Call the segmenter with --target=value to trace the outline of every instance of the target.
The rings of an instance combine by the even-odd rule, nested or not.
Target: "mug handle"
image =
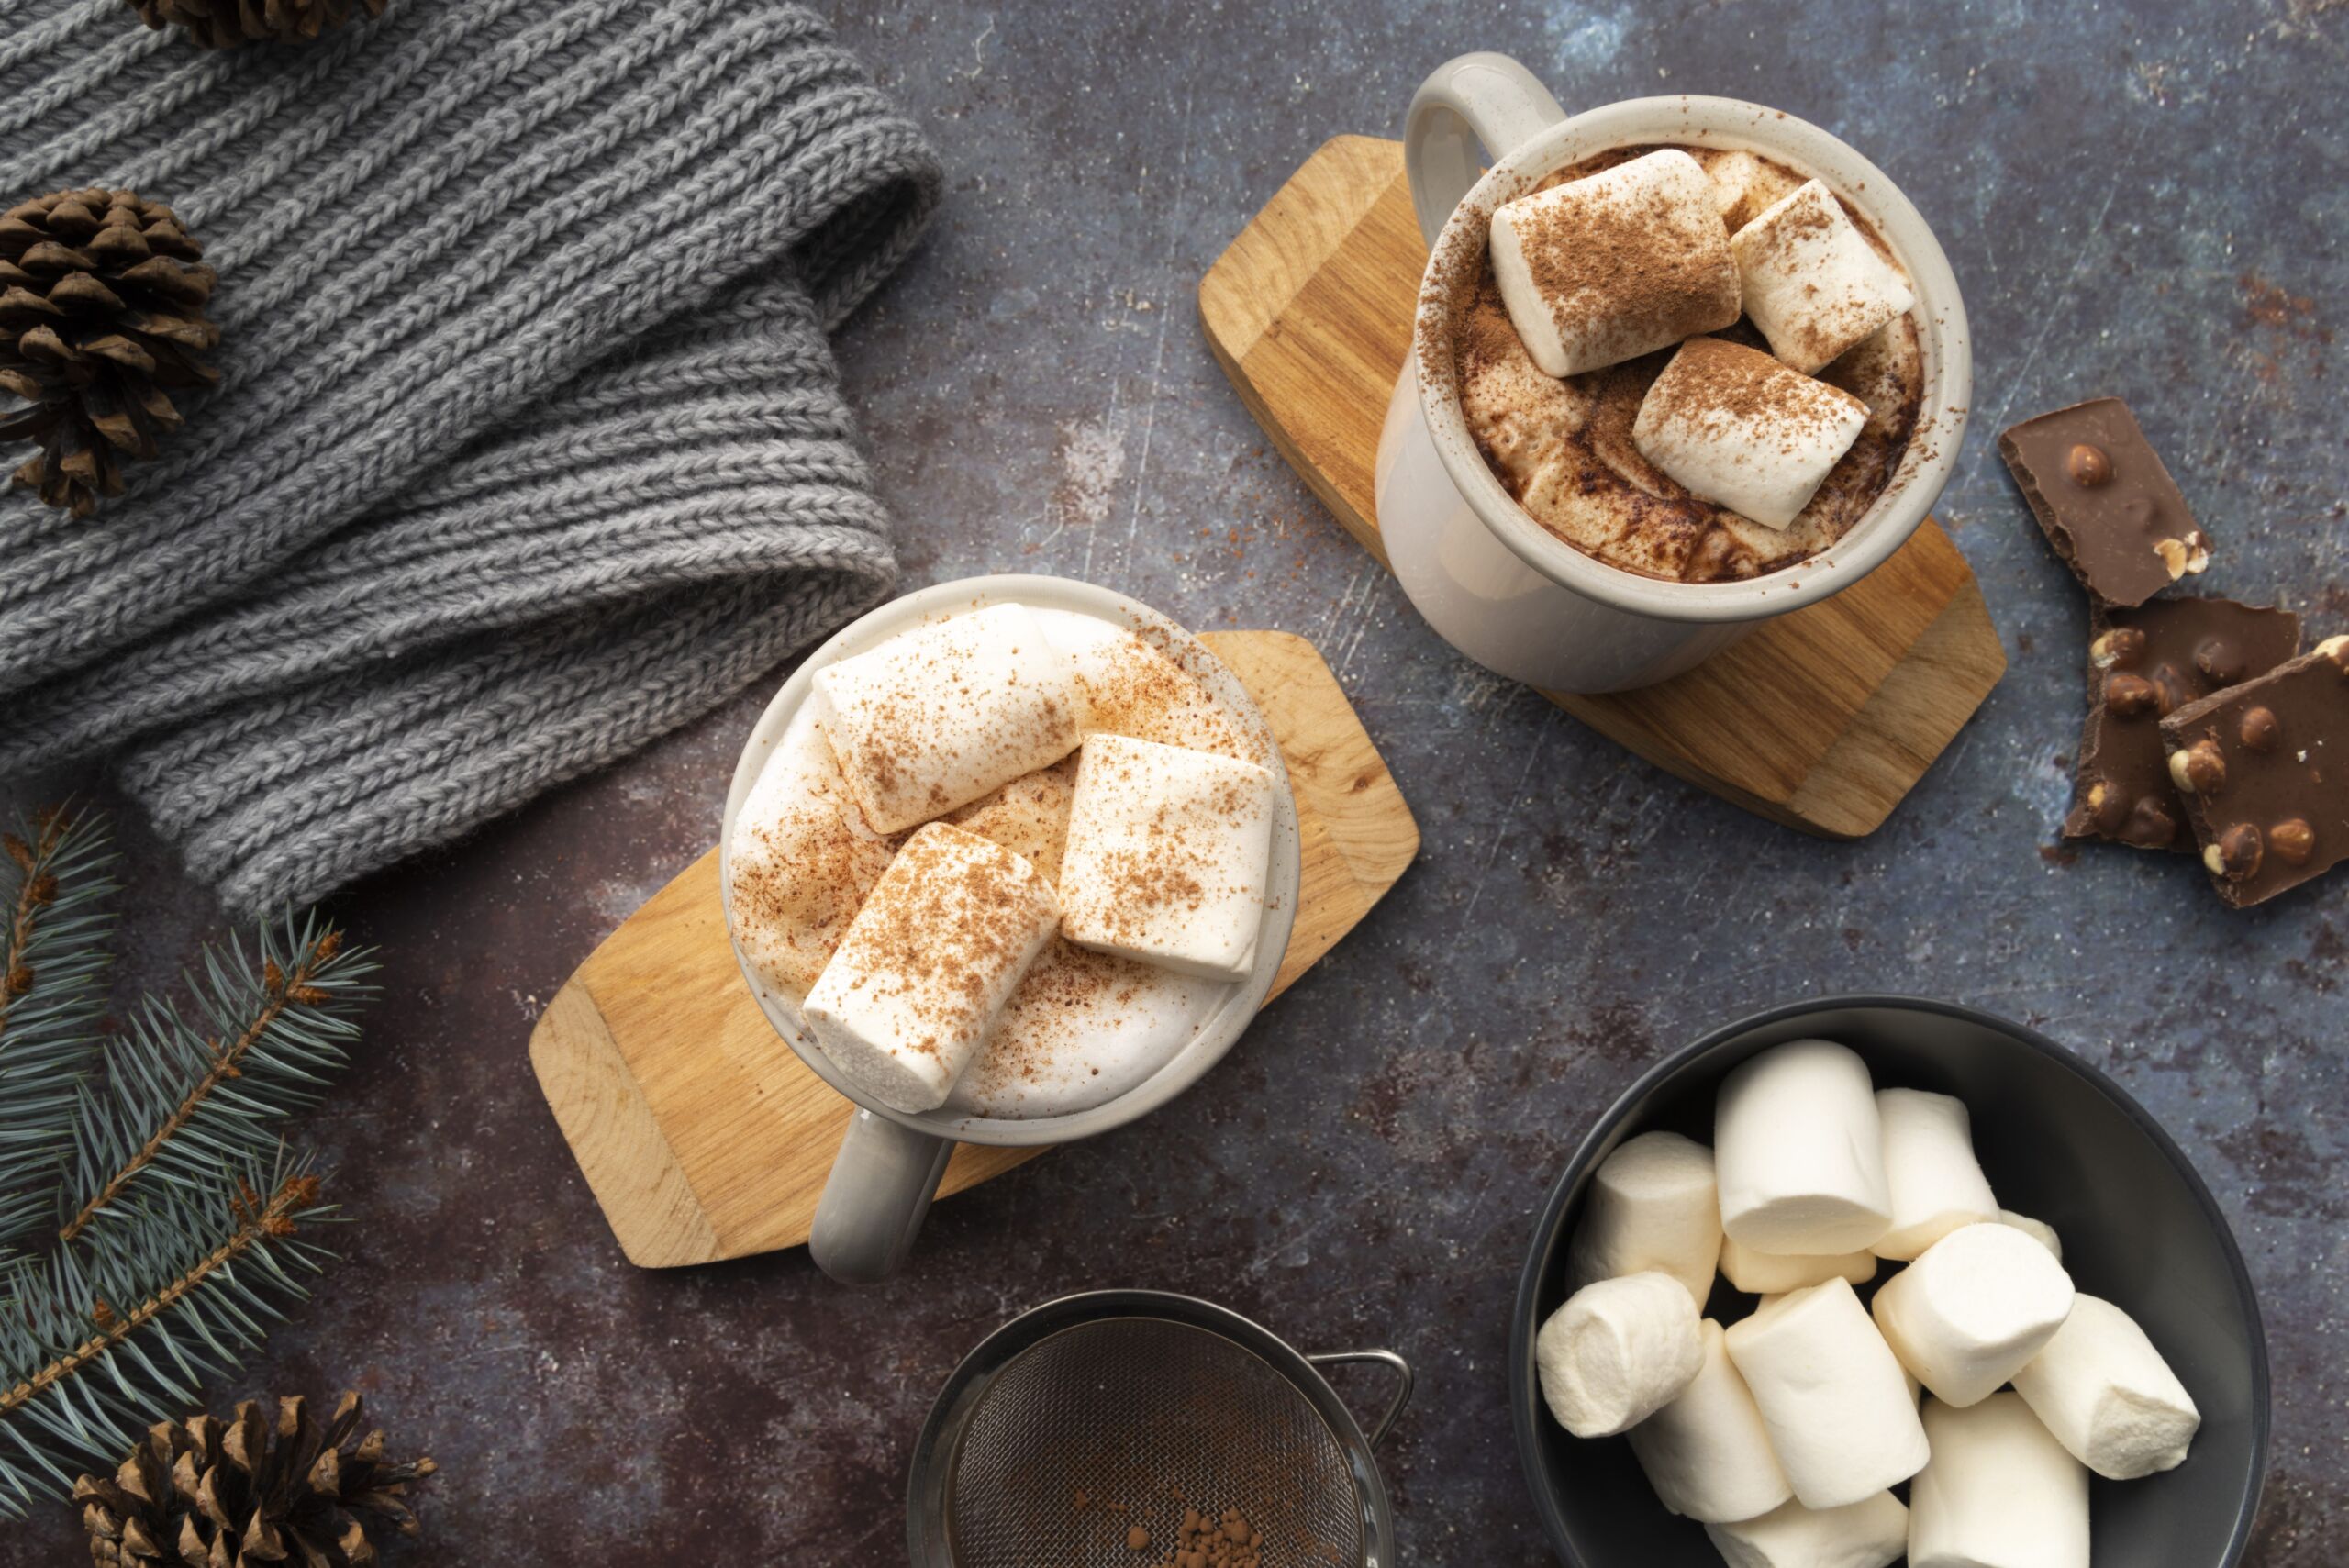
[[[1481,175],[1477,142],[1497,161],[1542,130],[1567,117],[1559,102],[1524,66],[1504,54],[1484,50],[1455,57],[1434,70],[1418,89],[1408,110],[1404,140],[1406,169],[1417,217],[1425,241],[1431,247],[1454,210]]]
[[[953,1141],[905,1127],[860,1107],[853,1116],[820,1195],[811,1225],[808,1244],[810,1255],[827,1276],[854,1285],[879,1282],[896,1272],[907,1258],[955,1146]]]

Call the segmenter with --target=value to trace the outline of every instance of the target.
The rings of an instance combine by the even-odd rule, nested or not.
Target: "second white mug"
[[[1406,159],[1415,208],[1431,249],[1408,355],[1386,417],[1375,469],[1375,518],[1396,574],[1419,611],[1453,647],[1498,673],[1550,690],[1596,694],[1646,685],[1687,671],[1764,620],[1801,608],[1853,584],[1896,552],[1926,517],[1956,463],[1970,395],[1971,361],[1964,304],[1945,256],[1924,219],[1882,172],[1827,131],[1762,106],[1709,96],[1633,99],[1571,117],[1519,62],[1496,53],[1459,56],[1438,69],[1415,95],[1406,123]],[[1599,562],[1546,530],[1512,500],[1475,444],[1449,377],[1420,377],[1419,363],[1451,363],[1452,300],[1462,269],[1481,265],[1490,212],[1553,172],[1613,148],[1656,143],[1750,150],[1822,182],[1868,219],[1899,261],[1912,286],[1925,381],[1916,430],[1885,492],[1836,543],[1794,569],[1730,583],[1676,583],[1650,578]],[[1477,143],[1496,160],[1479,177]]]

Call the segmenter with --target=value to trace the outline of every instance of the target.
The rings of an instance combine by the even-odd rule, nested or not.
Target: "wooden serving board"
[[[644,1267],[666,1267],[718,1261],[801,1244],[852,1109],[779,1039],[750,993],[727,937],[714,848],[663,887],[589,956],[550,1002],[530,1037],[530,1062],[558,1123],[629,1260]],[[1252,693],[1283,751],[1297,806],[1301,857],[1300,907],[1272,995],[1277,996],[1364,917],[1414,859],[1420,840],[1412,815],[1330,669],[1308,641],[1282,632],[1224,632],[1200,638]],[[1045,1151],[963,1145],[954,1152],[938,1195],[952,1195]]]
[[[2006,669],[2004,652],[1970,569],[1937,524],[1928,520],[1901,551],[1861,582],[1814,606],[1770,621],[1695,670],[1660,685],[1605,696],[1544,694],[1575,717],[1669,772],[1777,822],[1827,837],[1857,838],[1877,828],[1981,703]],[[1412,210],[1398,142],[1349,135],[1326,142],[1280,190],[1208,272],[1198,295],[1209,343],[1252,414],[1343,527],[1385,563],[1375,512],[1373,468],[1385,412],[1407,352],[1426,251]]]

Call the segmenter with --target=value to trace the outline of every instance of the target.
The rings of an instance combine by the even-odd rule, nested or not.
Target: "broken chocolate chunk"
[[[2349,860],[2349,637],[2336,637],[2261,675],[2176,710],[2159,723],[2162,740],[2174,754],[2214,754],[2221,765],[2210,775],[2212,788],[2193,788],[2182,800],[2215,888],[2225,902],[2238,907],[2254,906]]]
[[[2208,567],[2210,549],[2177,487],[2123,402],[2110,397],[2087,401],[2017,424],[1999,437],[1999,450],[2052,545],[2098,602],[2110,606],[2136,606],[2188,574]]]
[[[2164,749],[2159,725],[2162,717],[2289,660],[2300,649],[2299,617],[2288,612],[2219,599],[2178,598],[2132,608],[2104,608],[2092,616],[2088,676],[2090,702],[2080,751],[2075,803],[2062,828],[2067,838],[2099,838],[2152,849],[2190,850],[2194,845]]]

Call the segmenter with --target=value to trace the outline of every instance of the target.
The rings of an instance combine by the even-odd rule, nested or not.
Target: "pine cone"
[[[306,42],[317,39],[323,32],[344,25],[354,7],[353,0],[130,0],[148,27],[158,29],[175,23],[184,28],[195,43],[206,48],[234,47],[251,40],[267,39],[281,42]],[[382,16],[387,0],[358,0],[371,17]]]
[[[195,355],[217,344],[220,332],[204,315],[217,276],[169,207],[128,192],[95,188],[62,191],[21,204],[0,217],[0,386],[30,406],[0,415],[0,441],[38,441],[43,451],[16,471],[16,481],[37,488],[45,502],[86,517],[102,496],[121,494],[120,453],[152,459],[158,432],[181,423],[168,392],[211,384],[218,375]]]
[[[157,1563],[199,1568],[257,1568],[286,1562],[306,1568],[354,1568],[378,1561],[359,1515],[373,1514],[406,1536],[418,1533],[418,1523],[400,1499],[438,1468],[429,1457],[398,1465],[384,1462],[384,1434],[375,1430],[352,1448],[343,1447],[362,1417],[360,1396],[346,1392],[330,1421],[321,1429],[299,1397],[281,1399],[273,1440],[256,1403],[244,1402],[226,1424],[207,1415],[154,1426],[110,1481],[83,1475],[72,1496],[83,1507],[94,1562],[104,1568],[145,1568]]]

